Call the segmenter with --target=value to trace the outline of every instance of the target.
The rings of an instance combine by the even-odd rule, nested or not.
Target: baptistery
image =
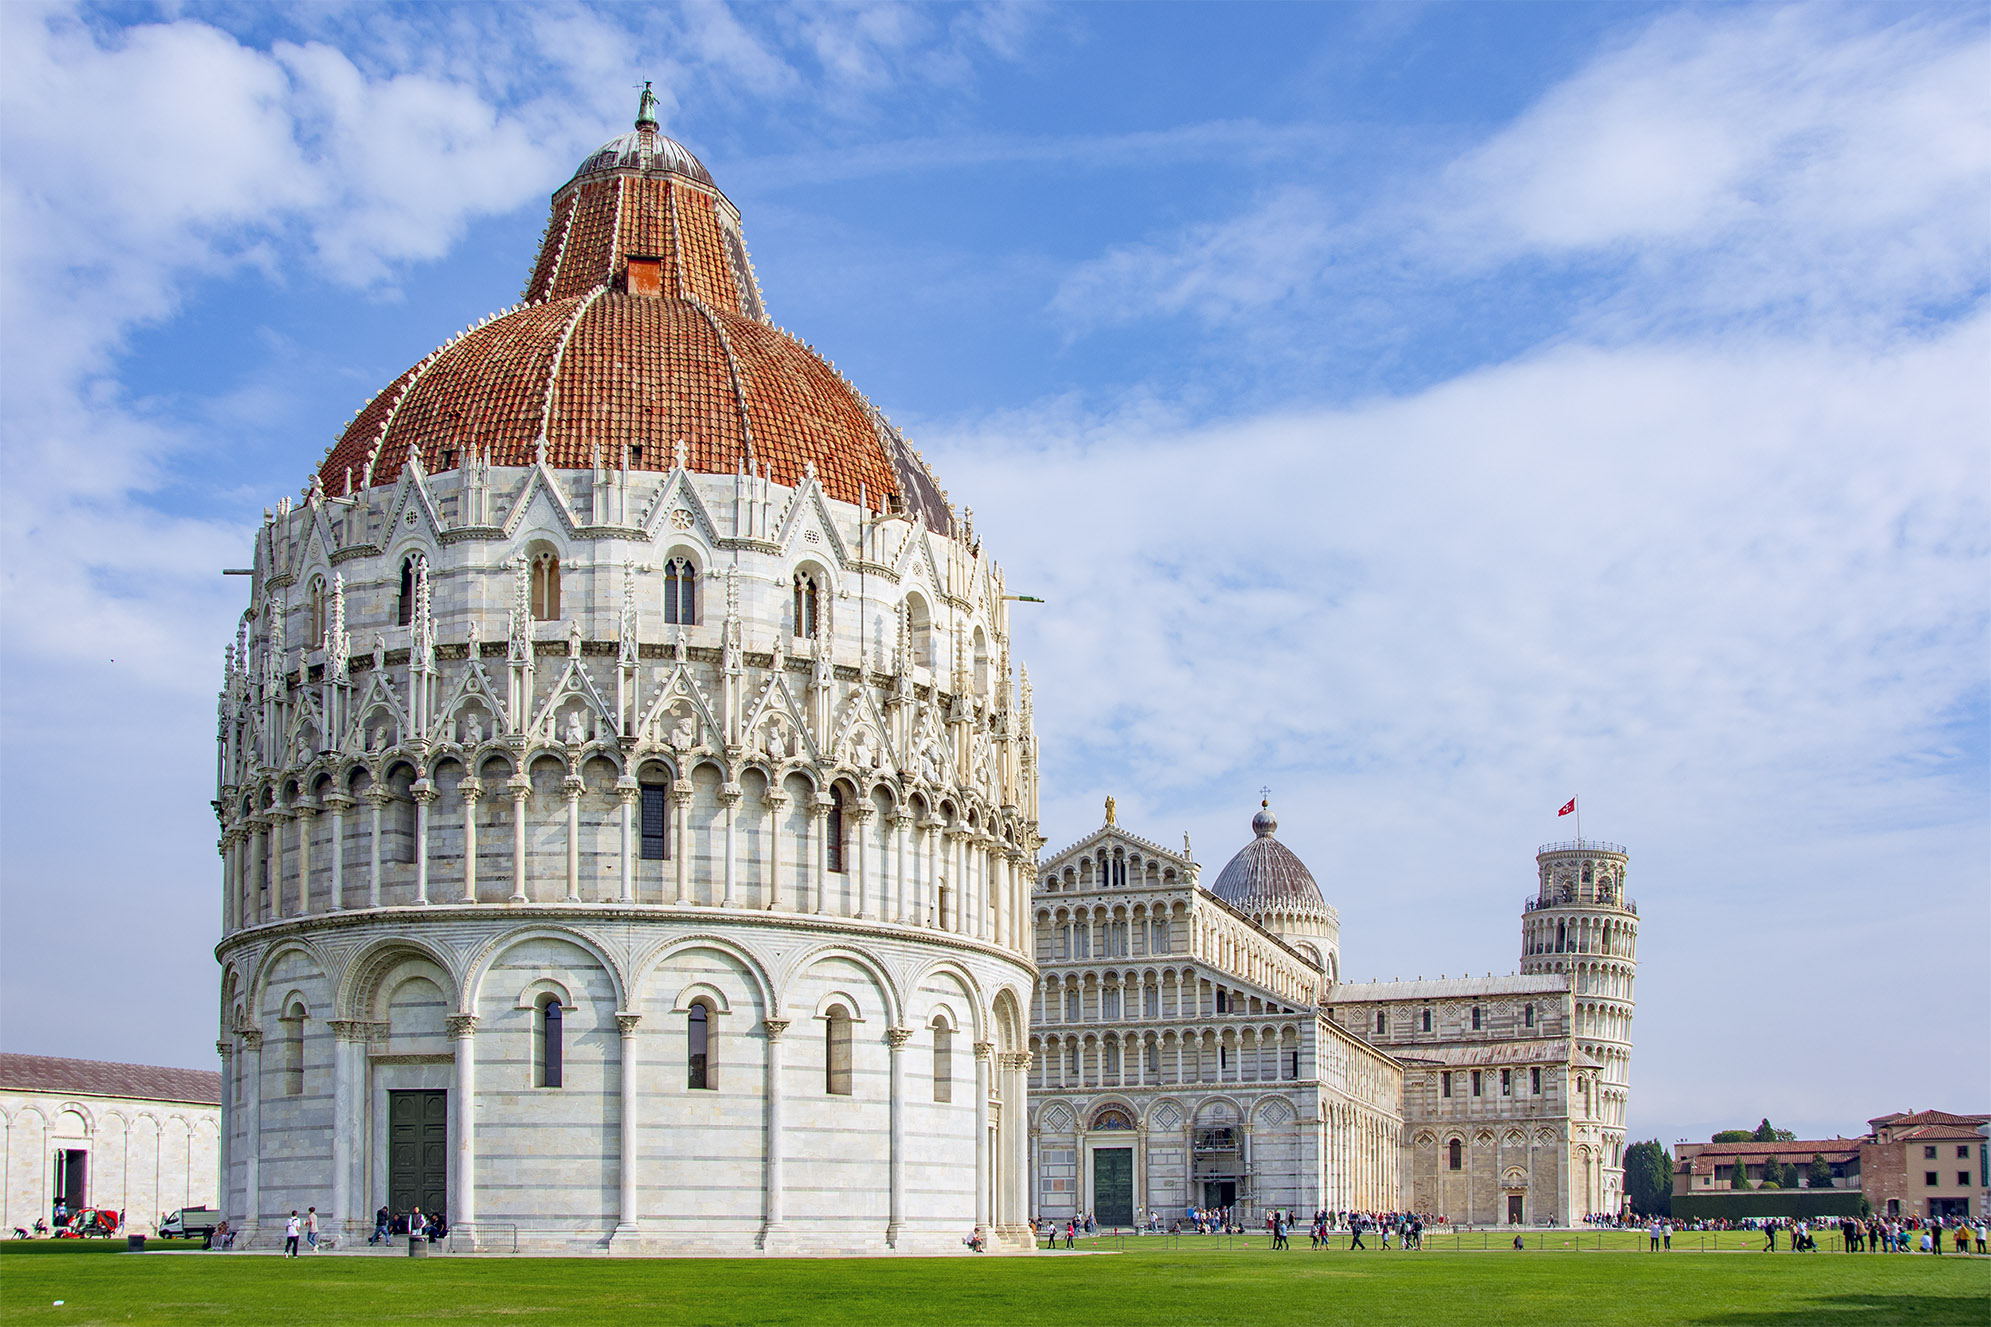
[[[520,300],[450,337],[362,406],[302,490],[269,509],[256,539],[251,600],[227,657],[217,761],[222,876],[223,1206],[250,1245],[275,1241],[293,1208],[363,1238],[378,1213],[439,1215],[454,1248],[636,1252],[955,1250],[978,1224],[999,1247],[1026,1248],[1024,1099],[1038,772],[1027,676],[1014,680],[1003,574],[907,441],[827,359],[768,320],[735,208],[688,149],[661,134],[647,90],[634,129],[593,153],[558,191]]]

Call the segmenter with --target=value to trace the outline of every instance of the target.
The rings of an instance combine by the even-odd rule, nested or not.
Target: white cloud
[[[1975,290],[1991,256],[1985,201],[1991,194],[1991,98],[1982,75],[1991,54],[1981,23],[1919,11],[1844,11],[1808,6],[1671,11],[1546,94],[1510,124],[1433,175],[1406,178],[1355,216],[1338,212],[1335,182],[1290,184],[1236,212],[1118,246],[1073,271],[1052,308],[1073,329],[1188,314],[1213,325],[1283,313],[1286,324],[1303,323],[1377,290],[1418,299],[1472,277],[1565,284],[1591,331],[1623,336],[1643,329],[1771,316],[1818,331],[1886,325]]]
[[[1055,846],[1096,825],[1100,798],[1118,795],[1122,822],[1166,843],[1186,827],[1212,872],[1242,843],[1258,785],[1272,784],[1284,830],[1341,911],[1348,973],[1360,977],[1512,970],[1535,843],[1570,835],[1551,813],[1571,793],[1585,794],[1586,834],[1629,842],[1646,919],[1634,1125],[1643,1134],[1698,1121],[1711,1082],[1761,1085],[1763,1110],[1832,1125],[1812,1074],[1759,1074],[1753,1040],[1717,1036],[1740,997],[1807,990],[1821,971],[1905,973],[1906,951],[1874,952],[1858,918],[1886,912],[1894,935],[1915,937],[1913,968],[1948,974],[1983,998],[1983,734],[1991,483],[1980,369],[1991,349],[1991,318],[1980,317],[1887,355],[1795,342],[1556,348],[1401,399],[1201,425],[1149,411],[1128,420],[1092,419],[1063,407],[920,436],[953,492],[970,496],[1013,590],[1051,601],[1015,609],[1019,654],[1034,675],[1046,758],[1044,830]],[[1987,1067],[1982,1055],[1956,1060],[1892,1033],[1879,1009],[1777,1029],[1777,1057],[1966,1095]]]
[[[232,17],[276,30],[261,46],[194,18],[122,26],[68,7],[0,5],[0,300],[6,381],[0,405],[0,664],[8,834],[6,1004],[19,1036],[23,1011],[48,1013],[68,974],[57,957],[23,944],[83,898],[115,899],[153,935],[202,933],[188,900],[210,895],[204,855],[205,697],[212,695],[243,590],[216,573],[246,560],[255,508],[276,497],[203,493],[191,515],[171,490],[185,457],[214,446],[209,427],[261,409],[262,383],[235,383],[208,400],[139,401],[126,387],[121,359],[138,330],[167,325],[201,283],[258,271],[272,286],[330,283],[387,293],[407,266],[450,253],[473,221],[535,203],[635,107],[634,82],[656,79],[668,111],[686,91],[713,102],[834,103],[855,115],[876,92],[916,76],[924,39],[947,53],[1016,50],[1013,24],[924,33],[910,11],[807,11],[808,42],[797,43],[782,10],[697,6],[680,12],[519,6],[295,9]],[[47,894],[46,882],[75,874],[75,857],[49,848],[102,834],[101,809],[65,821],[29,781],[94,789],[97,803],[146,810],[119,817],[131,836],[89,862],[99,894]],[[101,1024],[92,1030],[104,1052],[137,1057],[161,1052]],[[811,52],[838,54],[827,72],[810,67]],[[114,749],[132,757],[106,770],[100,754]],[[316,459],[314,447],[298,448],[299,472]]]

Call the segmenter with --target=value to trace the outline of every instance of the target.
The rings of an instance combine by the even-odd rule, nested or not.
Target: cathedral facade
[[[1034,902],[1039,978],[1031,1007],[1031,1208],[1053,1219],[1090,1213],[1103,1225],[1129,1225],[1154,1212],[1171,1219],[1189,1208],[1240,1207],[1253,1222],[1266,1211],[1416,1211],[1470,1224],[1567,1224],[1620,1207],[1638,914],[1623,887],[1629,858],[1617,844],[1547,844],[1538,855],[1539,888],[1524,906],[1522,970],[1512,975],[1378,983],[1342,982],[1338,917],[1307,868],[1281,844],[1268,806],[1253,819],[1253,837],[1206,889],[1193,859],[1126,833],[1113,822],[1040,865]]]
[[[593,153],[558,191],[520,302],[455,335],[373,397],[256,538],[251,601],[227,661],[219,712],[221,1205],[251,1245],[280,1235],[283,1214],[314,1205],[335,1229],[363,1235],[376,1208],[441,1213],[460,1248],[707,1252],[956,1249],[971,1226],[1025,1248],[1025,1072],[1038,776],[1028,682],[1014,683],[1002,572],[904,439],[830,364],[768,320],[733,206],[690,152],[659,133],[647,92],[635,129]]]

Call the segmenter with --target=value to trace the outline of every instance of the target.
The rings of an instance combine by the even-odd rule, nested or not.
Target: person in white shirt
[[[284,1256],[294,1258],[298,1256],[301,1228],[301,1222],[298,1214],[294,1208],[290,1213],[285,1228]]]

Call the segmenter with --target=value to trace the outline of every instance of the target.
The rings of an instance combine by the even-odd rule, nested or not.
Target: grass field
[[[0,1318],[14,1324],[380,1324],[384,1322],[684,1324],[688,1327],[882,1324],[1015,1325],[1099,1324],[1350,1327],[1445,1324],[1716,1324],[1725,1327],[1872,1327],[1879,1324],[1984,1324],[1991,1320],[1991,1259],[1887,1255],[1584,1251],[1560,1249],[1350,1253],[1270,1252],[1261,1237],[1222,1248],[1213,1240],[1125,1239],[1125,1253],[1084,1256],[829,1260],[408,1259],[404,1257],[121,1254],[95,1248],[0,1245]]]

